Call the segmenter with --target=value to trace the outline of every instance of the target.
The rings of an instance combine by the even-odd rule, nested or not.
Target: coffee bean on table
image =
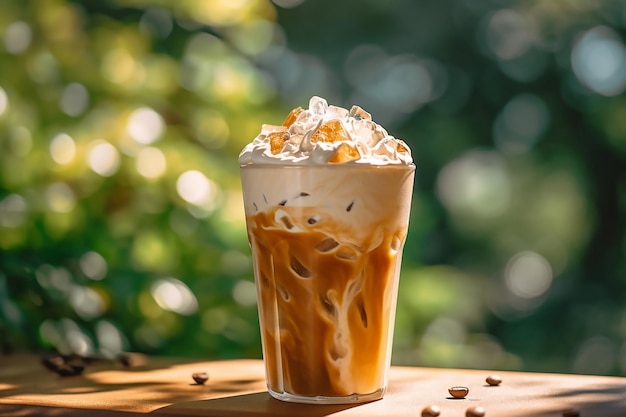
[[[146,357],[142,354],[133,352],[124,352],[119,354],[117,358],[122,365],[126,368],[131,368],[139,366],[144,365],[146,361]]]
[[[460,399],[464,398],[467,396],[469,392],[469,388],[464,386],[456,386],[449,388],[448,391],[453,398]]]
[[[421,413],[421,417],[437,417],[439,416],[441,412],[439,407],[435,405],[430,405],[422,409]]]
[[[486,415],[485,410],[483,407],[479,406],[475,406],[473,407],[469,407],[466,411],[466,417],[482,417]]]
[[[486,382],[491,386],[497,386],[501,384],[502,382],[502,378],[498,375],[491,375],[486,378]]]
[[[48,369],[55,372],[61,367],[65,365],[65,360],[60,356],[54,356],[50,357],[46,357],[41,360],[42,365],[43,365]]]
[[[68,364],[66,364],[59,367],[55,370],[58,375],[62,377],[67,377],[80,375],[82,374],[84,370],[84,366],[80,365]]]
[[[200,385],[204,384],[209,378],[209,377],[208,373],[204,372],[198,372],[192,374],[192,377],[197,384]]]
[[[567,409],[562,412],[562,417],[580,417],[580,414],[578,410],[572,409]]]

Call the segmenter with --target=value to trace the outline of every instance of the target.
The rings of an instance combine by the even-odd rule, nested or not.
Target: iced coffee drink
[[[350,110],[326,104],[324,99],[312,97],[308,109],[295,108],[281,126],[264,125],[260,134],[239,154],[248,234],[252,251],[268,391],[276,398],[288,401],[311,403],[357,403],[381,398],[386,390],[402,249],[406,238],[415,169],[408,146],[402,141],[391,136],[362,109],[354,105]]]

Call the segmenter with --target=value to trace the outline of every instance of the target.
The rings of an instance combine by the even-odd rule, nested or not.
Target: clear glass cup
[[[346,404],[366,402],[382,398],[387,386],[402,251],[407,233],[415,169],[415,165],[350,165],[296,166],[251,164],[240,168],[248,234],[252,252],[268,391],[273,397],[285,401],[320,404]]]

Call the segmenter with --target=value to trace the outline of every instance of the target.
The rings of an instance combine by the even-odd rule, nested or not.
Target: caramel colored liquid
[[[406,223],[393,218],[383,219],[358,241],[341,241],[334,236],[347,235],[335,232],[346,228],[330,216],[320,212],[321,208],[278,206],[247,217],[249,237],[252,249],[259,300],[259,311],[268,384],[271,390],[305,396],[340,396],[371,393],[386,387],[385,375],[389,360],[397,278],[402,248],[406,235]]]

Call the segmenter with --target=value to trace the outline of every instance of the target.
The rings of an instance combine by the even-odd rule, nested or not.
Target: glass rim
[[[307,164],[303,165],[291,164],[269,163],[248,163],[248,164],[239,164],[240,169],[255,168],[296,169],[338,169],[342,168],[353,169],[393,169],[416,170],[416,166],[415,163],[405,164],[374,164],[342,163],[316,164]]]

